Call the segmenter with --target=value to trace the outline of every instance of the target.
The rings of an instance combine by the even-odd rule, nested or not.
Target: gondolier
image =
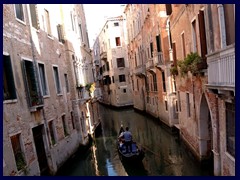
[[[130,131],[129,132],[129,127],[126,127],[126,131],[121,135],[124,137],[120,137],[124,139],[124,143],[126,147],[126,153],[129,153],[129,147],[130,149],[130,154],[132,151],[132,135]]]

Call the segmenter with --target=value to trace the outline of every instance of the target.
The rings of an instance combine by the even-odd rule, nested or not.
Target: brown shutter
[[[173,57],[173,62],[174,66],[177,66],[177,62],[176,49],[176,44],[174,43],[172,43],[172,47]]]
[[[172,11],[172,7],[171,4],[166,4],[166,13],[167,15],[171,15]]]
[[[204,17],[204,13],[203,11],[199,11],[198,17],[199,25],[200,38],[201,52],[201,57],[202,57],[205,62],[206,60],[207,49],[206,40],[205,24]]]

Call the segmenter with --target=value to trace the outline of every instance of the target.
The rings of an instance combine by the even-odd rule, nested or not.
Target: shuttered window
[[[39,25],[37,13],[37,8],[36,4],[29,4],[30,9],[30,13],[31,17],[32,27],[36,28],[34,29],[39,29]]]
[[[23,152],[22,151],[20,141],[20,134],[18,134],[11,137],[11,142],[14,155],[16,164],[18,171],[19,171],[25,167],[26,165],[26,164]]]
[[[63,30],[63,26],[59,24],[57,26],[58,38],[59,42],[65,43],[63,42],[65,42],[64,39]]]
[[[23,72],[23,76],[27,92],[27,94],[29,98],[29,104],[30,106],[34,106],[38,105],[43,104],[42,98],[40,93],[39,86],[37,82],[37,78],[36,73],[33,62],[32,61],[24,60],[22,62]]]
[[[182,54],[184,59],[186,57],[186,49],[185,49],[185,34],[184,33],[181,34],[181,42],[182,42]],[[175,54],[176,54],[176,49],[175,49]],[[176,57],[174,59],[176,60]],[[175,46],[174,48],[176,48]],[[176,56],[176,55],[175,55]]]
[[[176,48],[176,44],[174,43],[172,43],[172,47],[173,57],[173,62],[174,66],[177,66],[177,59]]]
[[[65,82],[66,88],[66,92],[69,92],[69,85],[68,78],[67,74],[64,74]]]
[[[50,134],[51,143],[52,145],[56,144],[56,139],[54,133],[54,127],[53,120],[49,122],[48,121],[48,125]]]
[[[53,67],[54,75],[56,90],[57,94],[60,94],[61,92],[60,82],[59,77],[58,67],[53,66],[55,67]]]
[[[234,4],[225,4],[223,5],[224,9],[225,26],[226,28],[226,41],[227,45],[229,45],[235,43],[235,16],[234,11],[235,13]]]
[[[170,4],[166,4],[166,13],[167,15],[171,15],[172,11],[172,5]]]
[[[16,93],[14,79],[12,68],[10,56],[3,55],[3,84],[4,96],[4,100],[16,99],[17,97],[16,98]]]
[[[204,61],[206,61],[207,48],[206,39],[205,23],[204,16],[204,11],[199,11],[198,17],[199,25],[200,41],[201,52],[201,56]]]
[[[160,35],[159,35],[157,36],[156,36],[157,50],[159,52],[161,52],[162,51],[161,46],[161,42]]]
[[[233,103],[229,103],[227,102],[225,103],[226,107],[226,147],[228,153],[235,157],[235,104]]]
[[[166,92],[166,88],[165,75],[164,71],[162,71],[162,80],[163,88],[163,92]]]
[[[50,20],[49,12],[45,9],[45,17],[46,21],[47,31],[48,35],[52,35],[51,31],[51,27]]]
[[[153,43],[151,41],[150,46],[150,54],[151,52],[150,56],[152,59],[153,55],[153,50],[154,52],[153,47]]]

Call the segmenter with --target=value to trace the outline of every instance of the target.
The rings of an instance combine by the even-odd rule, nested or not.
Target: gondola
[[[120,160],[126,162],[131,163],[140,162],[142,161],[144,157],[144,153],[143,149],[139,146],[137,144],[134,140],[132,143],[132,152],[126,152],[126,146],[120,141],[122,140],[117,137],[117,147],[119,155]],[[123,130],[122,126],[119,132],[119,136]]]

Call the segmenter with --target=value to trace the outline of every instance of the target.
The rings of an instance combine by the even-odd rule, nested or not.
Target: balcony
[[[235,88],[235,44],[230,46],[226,48],[219,51],[213,53],[207,56],[208,70],[208,82],[207,86],[211,89],[226,90],[234,90]]]
[[[106,62],[107,58],[107,53],[108,52],[104,51],[102,52],[101,52],[100,56],[101,60],[105,60]]]
[[[145,76],[145,69],[146,71],[145,65],[140,65],[136,67],[135,66],[134,73],[135,75],[140,76]]]
[[[149,58],[147,62],[146,63],[146,69],[149,70],[154,69],[154,62],[153,58]]]
[[[160,66],[164,65],[163,53],[162,52],[158,52],[157,54],[158,55],[154,57],[154,63],[156,66]]]

